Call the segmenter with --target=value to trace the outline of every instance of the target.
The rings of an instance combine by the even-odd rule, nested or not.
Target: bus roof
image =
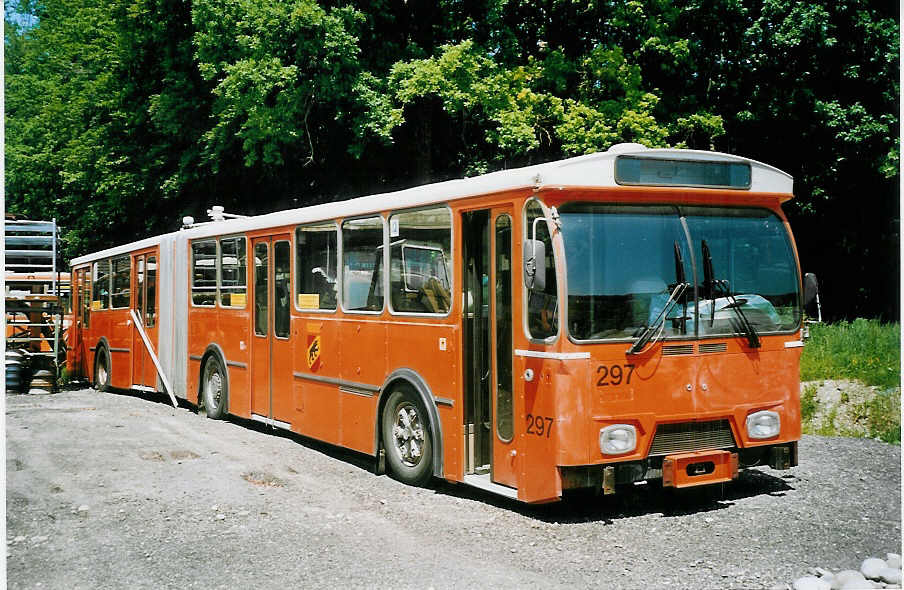
[[[362,215],[392,209],[402,209],[443,203],[452,200],[521,189],[539,189],[557,187],[603,188],[621,186],[616,180],[615,165],[617,157],[626,156],[641,159],[739,163],[750,166],[749,186],[744,189],[751,192],[791,195],[794,181],[789,174],[761,162],[725,153],[693,150],[669,149],[651,149],[639,144],[616,144],[606,151],[468,178],[423,185],[393,192],[377,194],[250,217],[200,223],[176,232],[188,239],[231,234],[260,229]],[[164,236],[156,236],[75,258],[70,263],[76,265],[157,245]]]

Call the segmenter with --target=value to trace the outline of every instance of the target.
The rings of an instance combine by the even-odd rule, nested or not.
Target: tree
[[[830,314],[898,317],[898,247],[898,13],[895,5],[867,1],[691,0],[502,0],[378,1],[116,0],[101,5],[96,0],[19,0],[6,3],[7,205],[9,210],[34,217],[56,216],[66,230],[66,255],[71,256],[177,227],[182,214],[200,215],[215,202],[240,213],[261,213],[596,151],[622,141],[726,151],[768,162],[794,175],[796,199],[785,207],[796,230],[803,267],[821,275]]]

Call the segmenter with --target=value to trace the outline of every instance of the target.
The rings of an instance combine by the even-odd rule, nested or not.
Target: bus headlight
[[[774,437],[778,435],[780,431],[780,418],[778,413],[764,410],[753,413],[748,416],[746,422],[746,426],[749,437],[753,439],[764,439]]]
[[[614,424],[606,427],[600,430],[599,439],[599,445],[602,453],[608,455],[618,455],[628,453],[635,450],[637,443],[636,429],[633,425],[623,424]]]

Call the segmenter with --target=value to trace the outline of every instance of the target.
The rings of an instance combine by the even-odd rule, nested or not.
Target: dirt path
[[[810,566],[856,568],[864,557],[899,550],[901,539],[900,447],[872,441],[808,436],[801,443],[801,465],[787,473],[755,468],[716,495],[669,495],[642,485],[625,498],[600,500],[578,499],[547,507],[529,507],[442,482],[420,490],[371,473],[367,458],[293,436],[275,435],[250,424],[208,420],[186,408],[174,409],[162,398],[72,390],[49,396],[6,396],[7,526],[7,571],[9,588],[218,588],[353,587],[434,588],[616,587],[768,588],[798,578]]]

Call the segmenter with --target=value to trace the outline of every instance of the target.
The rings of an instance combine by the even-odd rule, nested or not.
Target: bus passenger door
[[[70,329],[70,340],[72,348],[72,369],[76,375],[87,376],[87,358],[85,348],[85,342],[86,336],[84,332],[88,327],[88,315],[90,311],[90,288],[87,284],[87,269],[83,268],[75,271],[71,285],[72,295],[72,310],[74,322]]]
[[[251,374],[251,410],[253,419],[288,429],[293,410],[292,395],[293,382],[292,371],[292,349],[290,337],[291,323],[290,309],[291,301],[291,243],[289,234],[252,238],[254,269],[252,289],[253,311],[252,315]]]
[[[462,215],[463,281],[463,297],[465,305],[463,320],[465,387],[465,474],[489,477],[491,482],[512,487],[518,486],[515,460],[517,440],[514,436],[514,400],[512,369],[513,357],[512,334],[512,215],[510,206],[486,210],[467,212]]]
[[[490,302],[491,306],[491,318],[493,393],[492,401],[494,421],[492,462],[492,482],[517,488],[516,455],[516,441],[514,434],[515,399],[513,373],[513,263],[512,258],[514,250],[512,214],[510,208],[492,210],[492,269]]]
[[[154,367],[140,333],[138,326],[132,326],[131,349],[132,372],[131,387],[140,389],[147,387],[155,388],[156,382],[145,383],[145,366],[150,365]],[[143,322],[146,306],[146,287],[145,282],[147,257],[145,252],[132,256],[133,280],[132,292],[134,293],[132,309],[134,309],[139,320]],[[130,316],[129,323],[133,321]]]
[[[143,314],[139,313],[144,329],[153,348],[155,354],[159,354],[159,344],[157,322],[156,323],[158,306],[156,285],[157,281],[157,257],[155,252],[146,256],[144,287],[144,305]],[[157,389],[158,376],[156,368],[149,355],[145,357],[143,369],[143,385]]]

